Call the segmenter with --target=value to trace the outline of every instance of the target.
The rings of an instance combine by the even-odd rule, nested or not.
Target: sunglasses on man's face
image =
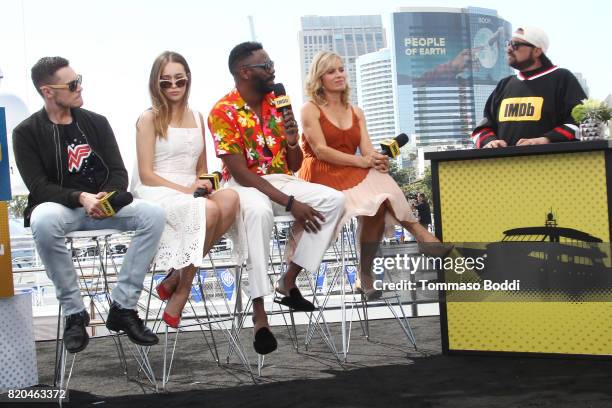
[[[82,77],[81,75],[77,75],[76,79],[65,84],[56,84],[44,85],[46,86],[53,89],[67,89],[71,92],[75,92],[79,86],[82,82]]]
[[[515,51],[517,50],[522,46],[530,47],[531,48],[535,48],[535,46],[531,44],[522,42],[512,41],[508,41],[507,46],[513,48],[511,49]]]
[[[274,67],[274,62],[270,60],[269,60],[264,63],[243,65],[245,66],[243,67],[254,68],[261,68],[265,70],[266,71],[271,71]]]
[[[159,84],[161,89],[168,89],[172,87],[174,85],[178,88],[180,88],[185,87],[188,82],[188,78],[185,77],[174,80],[168,79],[161,79],[159,80]]]

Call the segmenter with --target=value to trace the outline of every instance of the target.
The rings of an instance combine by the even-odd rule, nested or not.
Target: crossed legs
[[[366,292],[372,290],[373,286],[372,265],[377,252],[384,232],[386,211],[394,213],[388,201],[383,202],[374,216],[366,217],[360,217],[360,257],[359,278],[362,289]],[[419,243],[440,243],[440,241],[418,222],[400,221],[401,225],[411,233]]]
[[[233,223],[238,209],[239,202],[237,193],[232,190],[227,189],[214,192],[206,201],[206,229],[203,256],[214,246]],[[191,290],[193,279],[197,271],[197,268],[193,264],[172,273],[164,283],[168,292],[172,294],[166,305],[165,314],[170,316],[170,323],[174,320],[178,326],[178,320],[189,296]]]

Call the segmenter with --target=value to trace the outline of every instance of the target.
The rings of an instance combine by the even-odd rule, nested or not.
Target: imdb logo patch
[[[543,97],[520,97],[518,98],[508,98],[503,100],[500,107],[498,120],[501,122],[512,121],[539,121],[541,117],[541,113],[543,104]]]

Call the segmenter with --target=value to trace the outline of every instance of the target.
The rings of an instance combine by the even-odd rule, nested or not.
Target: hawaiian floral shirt
[[[286,158],[286,140],[282,113],[275,108],[273,102],[273,93],[266,95],[262,103],[263,127],[256,113],[246,104],[237,89],[233,89],[230,93],[223,97],[212,109],[208,118],[208,126],[214,139],[217,158],[230,154],[243,154],[246,160],[248,169],[257,175],[276,174],[291,174],[288,168]],[[229,180],[230,176],[228,169],[223,166],[223,180]]]

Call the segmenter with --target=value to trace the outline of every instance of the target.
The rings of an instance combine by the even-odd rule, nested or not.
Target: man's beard
[[[511,67],[520,71],[524,71],[525,69],[530,67],[535,64],[536,61],[532,54],[527,60],[520,62],[515,61],[511,63],[510,64]]]
[[[74,99],[70,101],[56,101],[57,106],[64,109],[68,109],[79,108],[83,105],[83,101],[82,98],[77,98],[79,99]]]
[[[273,85],[269,85],[269,82],[272,77],[268,77],[264,79],[258,78],[254,85],[257,92],[262,93],[260,94],[265,94],[269,93],[273,91]]]

